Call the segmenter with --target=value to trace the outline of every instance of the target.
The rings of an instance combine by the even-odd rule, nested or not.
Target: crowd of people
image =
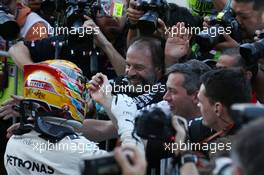
[[[8,52],[8,56],[0,56],[1,63],[0,68],[0,130],[1,136],[0,157],[0,175],[50,174],[61,175],[111,174],[134,175],[208,175],[260,175],[264,173],[262,164],[264,140],[261,130],[264,125],[264,106],[264,69],[263,65],[264,51],[264,0],[186,0],[187,8],[172,2],[168,3],[164,0],[104,0],[82,1],[0,0],[0,50]],[[12,29],[18,26],[19,32]]]

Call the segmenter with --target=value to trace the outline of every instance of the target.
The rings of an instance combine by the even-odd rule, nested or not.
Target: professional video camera
[[[249,65],[256,64],[257,64],[258,59],[263,58],[264,58],[264,30],[262,30],[258,36],[259,39],[260,37],[260,40],[253,43],[246,43],[241,45],[240,48],[240,53],[241,55],[246,61]]]
[[[0,36],[4,39],[8,41],[14,40],[18,38],[20,30],[20,28],[19,26],[13,18],[9,15],[10,13],[8,8],[0,4]]]
[[[240,128],[242,125],[247,123],[255,119],[262,117],[264,117],[264,107],[259,105],[253,104],[233,104],[231,108],[231,116],[235,123],[238,128]]]
[[[150,109],[140,111],[140,114],[136,117],[135,122],[135,128],[134,133],[135,133],[140,137],[144,139],[148,139],[166,141],[174,141],[176,132],[172,125],[172,122],[171,115],[167,115],[159,108],[155,107]]]
[[[97,0],[65,0],[67,1],[59,0],[55,1],[56,7],[56,11],[65,13],[62,21],[64,21],[63,24],[66,27],[63,27],[63,33],[65,28],[68,32],[64,40],[66,41],[62,44],[69,46],[67,47],[71,49],[71,54],[77,56],[84,56],[88,55],[90,58],[90,72],[93,73],[98,72],[98,62],[97,60],[98,54],[95,48],[94,40],[95,28],[88,29],[83,27],[83,25],[86,20],[84,15],[88,16],[94,20],[95,18],[98,6],[95,2]],[[55,55],[56,59],[61,46],[60,46],[59,42],[56,42],[55,47],[56,50]]]
[[[91,49],[92,51],[93,43],[93,34],[88,34],[82,26],[85,21],[84,15],[89,16],[93,18],[95,15],[96,11],[93,11],[95,7],[90,3],[86,0],[70,0],[66,1],[67,6],[66,13],[66,26],[70,29],[77,30],[76,34],[69,34],[68,39],[69,44],[73,46],[77,46],[80,47],[80,43],[83,47],[83,43],[87,48],[86,49],[90,51]],[[81,36],[80,33],[84,34],[84,36]]]
[[[223,31],[227,32],[225,33],[230,33],[231,30],[231,32],[230,36],[239,43],[241,40],[241,35],[240,26],[238,22],[235,18],[235,15],[230,7],[221,12],[216,16],[211,16],[209,21],[211,26],[208,30],[203,31],[196,35],[196,41],[200,47],[201,52],[207,52],[213,49],[214,46],[219,43],[225,41],[225,39],[223,35]],[[227,28],[230,28],[230,32],[226,31]],[[219,32],[221,31],[222,33]]]
[[[39,13],[41,17],[48,21],[51,26],[56,27],[54,26],[59,26],[63,25],[63,21],[64,13],[66,8],[66,4],[65,0],[42,0],[40,6]]]
[[[141,10],[145,12],[145,13],[139,20],[137,25],[141,33],[146,35],[151,34],[152,34],[156,31],[158,24],[158,18],[164,18],[164,15],[168,7],[167,1],[165,0],[138,0],[137,2],[137,6],[138,10]]]

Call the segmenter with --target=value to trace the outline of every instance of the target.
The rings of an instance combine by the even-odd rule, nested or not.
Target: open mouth
[[[129,80],[132,85],[137,85],[141,84],[141,81],[138,79],[131,79]]]

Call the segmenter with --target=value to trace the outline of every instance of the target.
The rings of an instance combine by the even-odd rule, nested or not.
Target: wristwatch
[[[196,155],[192,154],[184,154],[181,158],[181,165],[183,165],[187,163],[192,163],[196,164],[198,161],[198,159]]]

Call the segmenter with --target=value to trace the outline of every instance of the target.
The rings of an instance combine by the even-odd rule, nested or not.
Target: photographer
[[[169,6],[173,4],[168,4],[166,0],[156,1],[151,1],[141,0],[137,1],[133,0],[129,0],[129,5],[127,10],[128,26],[129,29],[127,37],[127,46],[129,46],[135,37],[145,35],[153,35],[157,34],[157,36],[164,36],[164,22],[161,20],[168,18],[168,11],[171,11],[170,10]]]
[[[239,22],[241,26],[243,37],[243,38],[248,39],[253,39],[254,35],[256,30],[259,30],[264,28],[264,24],[262,20],[264,9],[264,5],[263,1],[259,0],[233,0],[232,7],[236,15],[236,18]]]
[[[244,40],[253,40],[256,30],[259,30],[264,28],[264,24],[262,20],[263,11],[264,7],[263,1],[259,0],[233,0],[232,3],[232,8],[234,12],[236,15],[236,19],[239,23],[240,25],[242,37],[241,39]],[[221,49],[237,47],[238,46],[238,42],[237,42],[232,38],[228,35],[224,35],[226,41],[220,43],[215,47]]]
[[[203,31],[196,35],[196,41],[198,44],[200,50],[199,55],[205,57],[209,56],[215,58],[219,58],[219,51],[229,48],[234,48],[238,47],[240,43],[245,43],[254,41],[256,35],[255,31],[263,29],[264,25],[262,20],[263,8],[263,2],[258,0],[249,0],[251,1],[243,0],[228,0],[226,4],[224,9],[216,15],[209,16],[204,19],[203,27]]]
[[[192,16],[192,15],[187,8],[181,7],[175,4],[169,3],[168,7],[168,11],[165,15],[164,19],[158,19],[158,26],[157,31],[153,34],[159,36],[166,40],[165,53],[165,62],[166,68],[173,64],[180,62],[184,62],[191,54],[191,48],[192,44],[191,35],[190,31],[187,30],[192,27],[198,27],[198,19]],[[130,5],[127,11],[127,14],[129,22],[134,27],[130,27],[127,40],[127,45],[130,45],[132,40],[138,35],[138,27],[137,29],[139,19],[143,16],[144,12],[137,9],[137,5],[136,1],[131,0]]]
[[[42,61],[48,59],[55,58],[56,56],[62,59],[67,59],[72,61],[78,65],[83,70],[85,75],[89,78],[92,74],[90,68],[89,69],[90,63],[90,57],[88,52],[93,46],[89,43],[79,43],[75,44],[66,42],[68,41],[68,37],[64,35],[58,35],[60,36],[49,37],[49,38],[33,42],[19,42],[10,48],[9,52],[13,59],[16,64],[21,68],[26,64]],[[86,22],[82,25],[89,30],[94,33],[95,40],[98,45],[108,53],[110,60],[115,68],[116,73],[121,74],[124,72],[123,68],[122,63],[124,63],[123,58],[114,48],[110,42],[106,39],[98,27],[94,23],[89,17]],[[99,70],[106,71],[103,67],[106,60],[102,60],[98,59],[98,65],[100,65]],[[56,41],[59,45],[57,50],[55,47]],[[84,53],[80,51],[83,49]],[[57,53],[57,55],[54,54]]]
[[[0,2],[1,6],[7,7],[7,8],[14,17],[17,23],[21,29],[20,30],[20,37],[24,38],[27,41],[31,41],[48,37],[48,34],[47,34],[40,36],[38,34],[41,30],[45,29],[47,30],[50,26],[50,24],[34,12],[31,12],[30,8],[21,3],[16,0],[4,0]]]

